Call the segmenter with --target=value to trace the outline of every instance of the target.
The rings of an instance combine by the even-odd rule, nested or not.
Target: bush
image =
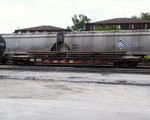
[[[122,30],[120,29],[119,29],[115,26],[117,25],[112,25],[108,26],[110,25],[107,25],[103,26],[96,26],[94,30],[95,31],[101,31],[114,30]]]

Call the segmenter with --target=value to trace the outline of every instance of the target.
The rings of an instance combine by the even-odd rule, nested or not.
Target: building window
[[[121,29],[121,25],[116,25],[116,29]]]
[[[90,30],[92,30],[92,26],[91,25]]]
[[[134,29],[134,25],[132,24],[130,24],[129,27],[129,29]]]
[[[93,29],[95,29],[95,25],[94,24]]]
[[[94,30],[95,29],[95,25],[93,26],[91,26],[91,30]]]
[[[147,29],[147,24],[142,24],[142,29]]]

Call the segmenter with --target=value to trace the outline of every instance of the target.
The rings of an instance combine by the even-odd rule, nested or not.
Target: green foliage
[[[150,56],[144,56],[144,58],[150,58]]]
[[[140,19],[135,15],[134,15],[130,18],[135,19]]]
[[[150,20],[150,13],[145,13],[141,12],[140,18],[146,20]]]
[[[94,30],[95,31],[101,31],[114,30],[121,30],[121,27],[120,29],[115,26],[117,25],[109,25],[111,26],[106,25],[104,26],[96,26]]]
[[[67,30],[71,30],[70,26],[67,26],[66,30],[67,28]]]
[[[86,16],[82,14],[78,15],[78,17],[75,13],[74,17],[72,17],[73,26],[69,27],[71,26],[68,26],[67,29],[74,31],[84,31],[85,29],[85,24],[90,22],[92,20],[90,19]]]
[[[105,29],[101,26],[96,26],[94,30],[95,31],[103,31]]]
[[[150,13],[146,12],[148,13],[144,13],[142,11],[139,17],[138,17],[135,15],[130,18],[137,19],[150,20]]]

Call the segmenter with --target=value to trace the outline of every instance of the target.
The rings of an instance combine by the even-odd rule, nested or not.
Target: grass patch
[[[144,58],[150,58],[150,56],[144,56]]]

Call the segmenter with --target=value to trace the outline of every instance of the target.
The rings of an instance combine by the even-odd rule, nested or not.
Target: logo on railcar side
[[[129,47],[138,47],[139,45],[139,43],[137,42],[128,42],[126,43],[122,40],[118,40],[116,44],[117,47],[121,49],[126,46]]]
[[[122,40],[118,40],[117,45],[116,43],[117,47],[119,47],[121,50],[125,45],[125,44]]]
[[[16,47],[16,44],[8,44],[9,49],[10,48],[12,48]]]
[[[139,44],[138,42],[135,42],[131,43],[127,43],[127,47],[128,46],[134,47],[133,46],[135,47],[140,45]]]

